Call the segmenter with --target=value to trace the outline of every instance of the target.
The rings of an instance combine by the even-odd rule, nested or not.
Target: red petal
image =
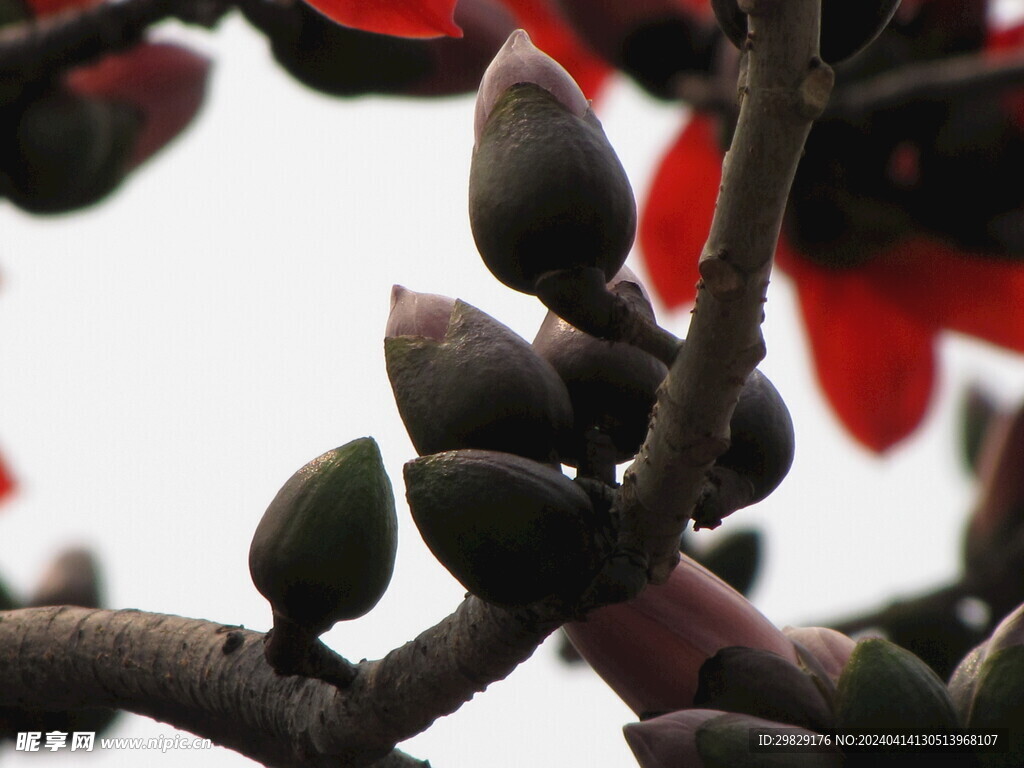
[[[698,259],[708,235],[715,207],[721,175],[722,154],[718,148],[715,121],[709,116],[695,114],[660,164],[647,195],[639,225],[639,245],[654,289],[664,304],[671,308],[694,301]]]
[[[536,47],[555,59],[570,73],[586,96],[591,99],[596,98],[611,71],[610,67],[588,49],[548,0],[502,0],[514,12],[520,24],[530,35]]]
[[[136,166],[160,149],[183,130],[195,116],[204,97],[210,63],[208,59],[180,46],[162,43],[140,45],[122,54],[108,56],[97,64],[72,71],[68,77],[69,86],[78,93],[112,101],[125,101],[137,107],[143,115],[144,122],[133,153],[131,167]]]
[[[338,24],[377,33],[401,37],[418,38],[427,38],[443,36],[462,37],[462,30],[454,23],[454,10],[458,0],[309,0],[310,5]]]
[[[838,417],[857,440],[875,452],[882,452],[908,436],[922,420],[931,398],[936,365],[934,351],[935,328],[906,313],[879,292],[876,278],[863,270],[833,271],[794,259],[786,259],[789,274],[794,278],[819,382]]]
[[[66,10],[75,9],[84,9],[100,4],[104,0],[25,0],[25,4],[31,16],[38,17],[42,17],[56,14]]]
[[[14,479],[2,458],[0,458],[0,500],[4,499],[12,493],[15,487]]]
[[[1024,351],[1024,266],[1022,262],[963,253],[936,241],[917,239],[902,244],[872,260],[864,269],[865,275],[882,295],[924,324],[958,331],[1013,350]]]

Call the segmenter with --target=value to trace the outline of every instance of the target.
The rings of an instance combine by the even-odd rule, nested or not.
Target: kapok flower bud
[[[95,558],[91,552],[83,548],[72,548],[60,554],[50,565],[38,584],[26,607],[58,605],[70,605],[97,609],[101,604],[99,569]]]
[[[951,697],[963,721],[967,720],[971,710],[983,667],[990,658],[1003,651],[1013,648],[1024,646],[1024,605],[1021,605],[1005,617],[992,632],[988,639],[971,650],[958,665],[950,677],[948,688]]]
[[[822,627],[795,627],[787,626],[781,631],[797,645],[798,651],[810,653],[817,661],[823,671],[833,683],[837,682],[856,645],[855,641],[846,635],[830,628]]]
[[[534,351],[525,340],[483,312],[458,300],[453,303],[443,337],[437,338],[443,321],[443,303],[437,296],[420,302],[412,291],[399,292],[389,323],[395,330],[406,331],[412,328],[428,335],[398,335],[384,339],[387,370],[402,420],[419,455],[461,448],[480,448],[514,453],[541,461],[553,461],[560,436],[572,426],[572,410],[568,393],[554,369]]]
[[[278,615],[315,637],[340,621],[358,618],[373,608],[383,595],[392,577],[397,548],[397,521],[393,493],[375,440],[363,437],[324,454],[303,466],[287,481],[270,504],[256,530],[249,553],[249,565],[253,583],[272,605],[276,623]]]
[[[710,768],[714,766],[728,766],[732,768],[763,768],[777,765],[792,768],[839,768],[845,763],[839,749],[792,752],[785,754],[758,753],[750,749],[751,739],[758,731],[769,730],[792,735],[795,740],[815,737],[814,731],[750,715],[707,709],[690,709],[670,713],[638,723],[626,724],[623,734],[642,768]]]
[[[623,264],[634,239],[637,207],[623,168],[582,92],[562,67],[534,47],[525,31],[517,30],[509,38],[484,75],[477,98],[475,121],[476,140],[470,174],[469,203],[472,232],[485,264],[500,281],[516,290],[533,294],[537,279],[547,271],[596,266],[609,281]]]
[[[118,186],[128,171],[133,149],[141,128],[139,117],[130,105],[93,100],[64,91],[55,91],[39,97],[26,105],[18,121],[13,144],[3,169],[9,179],[7,195],[19,207],[35,213],[53,213],[71,210],[96,203]]]
[[[730,421],[730,446],[719,458],[709,473],[710,482],[698,503],[693,516],[697,527],[714,527],[728,514],[762,500],[775,490],[788,473],[794,457],[795,445],[794,429],[789,411],[781,396],[772,384],[759,370],[755,369],[745,383]]]
[[[400,285],[394,285],[391,294],[391,310],[386,324],[385,337],[390,338],[401,336],[420,336],[443,342],[455,304],[455,299],[441,295],[415,292]]]
[[[712,573],[684,555],[665,584],[647,587],[634,599],[595,610],[582,621],[565,624],[565,631],[582,656],[635,713],[643,716],[693,707],[701,665],[722,648],[732,646],[759,648],[776,653],[793,664],[799,661],[793,644],[745,598]]]
[[[939,731],[958,727],[957,717],[945,686],[933,670],[914,654],[884,639],[872,638],[858,642],[840,677],[837,688],[836,717],[839,730],[869,730],[880,731],[891,728],[896,724]]]
[[[602,562],[606,545],[600,532],[602,525],[585,492],[558,470],[518,456],[493,451],[459,450],[422,457],[405,464],[405,479],[411,514],[424,540],[436,557],[466,589],[483,599],[500,604],[523,605],[554,595],[572,599],[589,584]]]
[[[700,670],[698,687],[694,699],[694,706],[746,714],[821,731],[829,730],[834,726],[831,704],[813,677],[788,660],[772,652],[761,649],[738,647],[728,647],[720,650],[703,664]]]
[[[560,453],[563,463],[578,467],[587,449],[585,437],[588,431],[595,428],[610,438],[616,452],[616,463],[626,461],[636,454],[646,435],[651,410],[656,398],[656,390],[667,374],[667,368],[661,361],[632,345],[600,340],[575,328],[549,310],[533,342],[534,349],[555,368],[567,387],[574,411],[574,427]],[[631,290],[637,312],[654,321],[653,309],[635,275],[624,266],[607,286],[616,294]]]

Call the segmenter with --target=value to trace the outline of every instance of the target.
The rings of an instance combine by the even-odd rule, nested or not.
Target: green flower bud
[[[945,686],[932,669],[912,653],[886,640],[874,638],[860,641],[853,651],[838,681],[836,714],[839,730],[862,730],[880,732],[900,727],[939,732],[957,727],[957,717]]]
[[[984,768],[1017,768],[1024,763],[1024,734],[1020,728],[1024,720],[1024,646],[1011,646],[989,655],[979,669],[967,726],[973,730],[990,732],[994,729],[1006,729],[1009,741],[1007,750],[977,754],[978,765]]]
[[[397,548],[397,521],[393,493],[375,440],[363,437],[322,455],[299,469],[278,492],[257,527],[249,553],[250,574],[258,590],[270,601],[275,613],[306,630],[313,636],[323,633],[339,621],[357,618],[372,609],[383,595],[391,579]]]
[[[458,300],[452,306],[443,340],[427,335],[399,335],[385,339],[385,361],[399,411],[417,452],[421,455],[462,448],[480,448],[514,453],[541,461],[553,461],[558,440],[572,425],[572,409],[566,388],[553,368],[514,332],[481,311]],[[436,335],[444,309],[444,299],[405,291],[397,294],[389,327],[404,332],[411,329]],[[414,304],[409,295],[422,299]]]
[[[485,264],[499,280],[513,289],[532,294],[538,278],[548,271],[597,266],[609,281],[623,264],[634,239],[637,207],[623,168],[583,94],[562,67],[535,48],[522,30],[513,33],[485,73],[476,104],[476,140],[470,172],[469,203],[472,232]]]
[[[29,102],[22,113],[15,132],[13,149],[3,170],[7,176],[7,196],[19,207],[35,213],[58,213],[87,206],[99,201],[120,184],[129,169],[135,141],[141,126],[139,113],[131,105],[92,100],[64,92],[53,92]]]
[[[466,589],[481,598],[498,604],[523,605],[551,596],[574,597],[594,578],[606,551],[597,517],[586,494],[560,471],[512,454],[474,450],[457,450],[418,458],[405,465],[407,496],[414,521],[430,550]]]
[[[757,752],[750,749],[752,729],[769,729],[803,737],[813,736],[814,732],[794,726],[747,715],[729,713],[717,718],[710,718],[698,727],[696,733],[696,746],[706,768],[841,768],[844,764],[843,757],[836,749],[819,751],[797,750],[781,752]]]

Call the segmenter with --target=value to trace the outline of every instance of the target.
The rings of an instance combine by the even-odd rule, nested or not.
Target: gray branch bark
[[[701,282],[687,340],[659,393],[648,437],[624,480],[618,503],[622,526],[620,544],[647,562],[648,577],[654,584],[664,582],[679,559],[679,537],[689,520],[708,469],[728,446],[728,425],[744,381],[766,352],[760,329],[773,257],[791,184],[811,124],[827,103],[833,80],[831,70],[818,59],[820,3],[816,0],[760,0],[750,3],[747,74],[736,131],[723,168],[722,186],[710,234],[700,258]]]

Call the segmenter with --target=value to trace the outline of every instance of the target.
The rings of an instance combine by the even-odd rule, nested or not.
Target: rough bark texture
[[[507,676],[562,620],[557,616],[525,611],[514,614],[469,597],[454,614],[381,660],[360,663],[355,683],[344,691],[316,679],[277,675],[264,660],[262,633],[200,620],[140,612],[57,607],[26,609],[0,614],[0,707],[67,709],[88,705],[125,709],[171,723],[271,766],[367,765],[387,758],[387,765],[416,765],[420,762],[392,751],[394,744],[424,730],[438,717],[454,711],[488,685]]]

